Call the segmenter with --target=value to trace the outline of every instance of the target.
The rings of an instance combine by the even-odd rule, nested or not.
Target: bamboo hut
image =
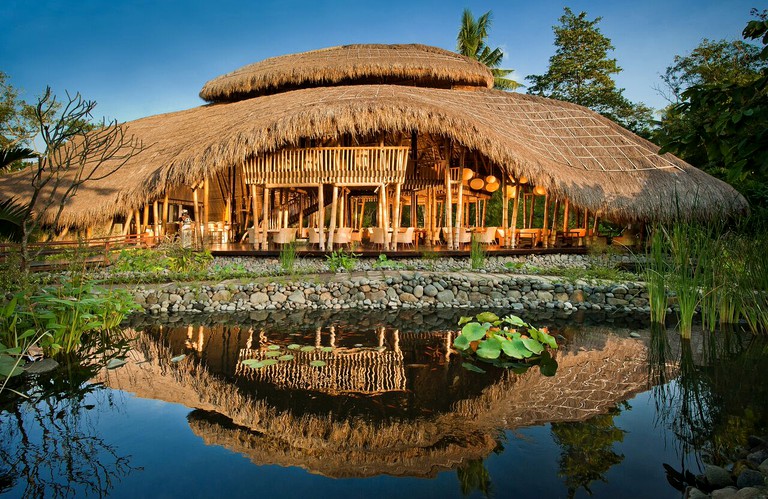
[[[413,226],[416,241],[456,249],[468,241],[469,228],[502,248],[525,244],[545,247],[574,238],[581,243],[594,233],[600,218],[630,223],[687,216],[707,219],[745,212],[747,203],[733,188],[669,154],[658,155],[659,148],[587,108],[546,98],[492,90],[492,74],[482,64],[443,49],[416,45],[349,45],[267,59],[208,81],[199,95],[209,104],[192,109],[125,122],[125,129],[145,146],[112,176],[85,184],[67,204],[59,223],[70,228],[121,227],[124,234],[151,229],[166,233],[185,208],[204,237],[217,243],[245,240],[261,250],[298,236],[322,251],[361,239],[393,251],[412,243],[399,233]],[[28,174],[22,172],[0,178],[0,199],[26,196],[29,189]],[[502,201],[501,224],[492,231],[485,227],[486,208],[495,191]]]

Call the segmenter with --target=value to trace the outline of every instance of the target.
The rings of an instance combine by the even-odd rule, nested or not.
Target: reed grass
[[[486,255],[486,251],[484,246],[477,238],[473,236],[471,241],[470,254],[470,265],[473,270],[478,270],[483,268],[485,264]]]
[[[649,297],[649,303],[652,323],[661,325],[665,324],[668,303],[666,287],[666,276],[668,272],[668,264],[665,254],[666,247],[664,234],[659,227],[655,227],[652,231],[651,238],[651,243],[646,258],[644,272],[644,276]]]
[[[296,259],[296,246],[295,242],[290,242],[290,243],[282,245],[279,256],[279,259],[281,267],[285,272],[291,274],[293,273]]]

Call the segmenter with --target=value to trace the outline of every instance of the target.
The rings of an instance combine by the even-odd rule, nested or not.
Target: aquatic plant
[[[471,241],[470,254],[470,265],[473,270],[478,270],[483,268],[485,263],[486,256],[486,252],[484,246],[479,240],[479,239],[473,236]]]
[[[559,348],[555,339],[545,328],[536,328],[515,315],[511,315],[501,318],[491,312],[483,312],[474,317],[461,317],[459,324],[462,328],[461,333],[455,339],[453,345],[467,360],[463,365],[466,369],[476,372],[484,372],[474,361],[484,362],[498,367],[511,369],[515,372],[525,372],[531,365],[538,364],[543,375],[553,376],[557,368],[557,363],[547,350]]]
[[[296,245],[294,240],[292,242],[282,245],[279,255],[279,259],[281,267],[286,273],[293,273],[295,263],[296,259]]]
[[[666,285],[666,278],[668,271],[668,265],[666,257],[666,240],[663,232],[659,227],[655,227],[651,233],[649,250],[645,258],[643,275],[646,283],[646,287],[649,297],[649,302],[651,318],[651,322],[657,324],[665,324],[668,303]]]
[[[329,255],[326,255],[327,262],[330,271],[335,273],[339,270],[346,271],[351,271],[354,267],[359,255],[351,252],[346,252],[342,247],[338,250],[334,251]]]

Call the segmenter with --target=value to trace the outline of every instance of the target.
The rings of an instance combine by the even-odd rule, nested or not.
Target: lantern
[[[481,178],[473,178],[469,183],[470,188],[474,189],[475,190],[480,190],[484,187],[485,183],[485,181]]]
[[[507,198],[514,198],[516,195],[516,190],[515,186],[511,185],[506,185],[506,190]]]
[[[500,184],[496,182],[497,183],[487,183],[485,187],[486,191],[490,193],[492,193],[499,189],[500,185]]]
[[[462,175],[463,180],[466,182],[470,180],[474,177],[474,173],[471,169],[467,168],[463,168]]]
[[[544,187],[540,186],[536,186],[533,190],[533,193],[540,196],[546,195],[546,190]]]
[[[494,176],[492,175],[490,175],[485,178],[485,182],[488,184],[496,184],[498,183],[498,179]]]
[[[518,183],[522,185],[523,184],[527,184],[528,182],[528,181],[527,177],[523,176],[521,176],[518,181]]]

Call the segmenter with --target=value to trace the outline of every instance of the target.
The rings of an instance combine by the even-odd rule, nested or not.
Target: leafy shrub
[[[557,368],[557,363],[549,353],[547,349],[556,349],[558,346],[554,337],[549,334],[546,328],[537,328],[514,315],[501,318],[491,312],[483,312],[474,317],[462,317],[458,324],[464,328],[454,341],[454,347],[469,361],[462,364],[466,369],[477,372],[485,372],[472,362],[479,361],[503,368],[509,368],[516,372],[525,372],[531,365],[538,364],[543,375],[553,376]]]
[[[331,272],[336,272],[339,270],[346,271],[350,271],[354,268],[356,260],[360,256],[357,254],[345,252],[343,248],[332,252],[330,255],[326,255],[328,265]]]
[[[478,270],[483,268],[485,263],[486,253],[485,249],[483,245],[477,238],[473,236],[471,241],[470,254],[470,265],[473,270]]]
[[[279,256],[280,263],[281,267],[285,272],[289,273],[293,273],[296,257],[296,246],[295,242],[290,242],[290,243],[282,245]]]
[[[405,266],[400,262],[389,260],[385,254],[380,254],[377,261],[372,264],[373,268],[380,269],[401,269]]]

